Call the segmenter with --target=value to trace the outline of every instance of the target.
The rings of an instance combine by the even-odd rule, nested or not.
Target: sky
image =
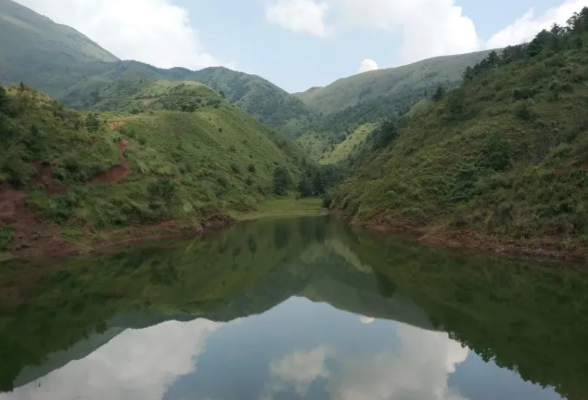
[[[469,0],[15,0],[59,23],[71,26],[89,37],[121,59],[133,59],[166,68],[178,66],[194,69],[220,65],[261,76],[290,92],[299,92],[315,86],[324,86],[340,78],[379,68],[390,68],[437,56],[465,53],[517,44],[531,40],[541,29],[548,28],[554,23],[564,24],[571,14],[588,5],[588,0],[495,0],[491,1]]]

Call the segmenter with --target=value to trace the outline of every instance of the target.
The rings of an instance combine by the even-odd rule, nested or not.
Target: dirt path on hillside
[[[113,167],[106,172],[92,179],[88,183],[92,185],[105,183],[110,184],[114,184],[119,182],[130,174],[131,170],[130,164],[124,153],[130,144],[129,140],[123,139],[119,142],[119,149],[120,165]]]

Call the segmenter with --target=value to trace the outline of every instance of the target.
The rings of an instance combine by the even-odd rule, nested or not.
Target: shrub
[[[234,163],[231,163],[230,166],[231,170],[237,175],[238,175],[242,172],[241,171],[239,167],[239,166]]]
[[[87,115],[86,120],[86,127],[88,131],[92,132],[96,132],[100,129],[101,125],[101,122],[97,113],[91,113]]]
[[[500,135],[493,135],[482,150],[479,165],[482,167],[488,168],[497,171],[504,171],[511,165],[510,148],[510,143]]]
[[[442,100],[444,96],[446,91],[444,87],[440,86],[438,86],[432,98],[433,101],[438,102]]]
[[[256,168],[255,165],[251,164],[248,166],[248,170],[250,173],[254,173],[256,172]]]
[[[177,202],[178,198],[178,183],[167,176],[157,178],[157,180],[149,184],[148,191],[154,199],[161,199],[166,205],[171,205]]]
[[[274,173],[273,185],[274,193],[278,195],[286,195],[292,184],[292,179],[290,175],[286,169],[282,167],[278,167]]]
[[[331,206],[333,201],[332,197],[330,193],[326,193],[324,198],[323,199],[322,206],[325,208],[329,209]]]
[[[0,251],[4,251],[8,250],[8,248],[13,238],[13,232],[12,228],[4,225],[0,225]]]
[[[11,184],[16,187],[20,187],[26,185],[36,173],[34,168],[30,165],[22,160],[20,156],[16,153],[12,153],[7,156],[1,169],[8,175],[8,179]]]
[[[528,103],[524,102],[517,105],[514,110],[515,115],[519,118],[526,121],[530,121],[534,119],[536,117],[535,116],[528,104]]]

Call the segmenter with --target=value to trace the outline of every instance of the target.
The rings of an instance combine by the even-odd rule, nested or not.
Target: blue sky
[[[374,59],[382,68],[398,65],[398,52],[403,37],[397,32],[367,29],[361,29],[342,32],[326,38],[291,32],[267,21],[265,17],[265,1],[205,0],[175,0],[174,2],[189,10],[192,22],[200,34],[201,42],[220,59],[233,61],[238,69],[257,74],[290,91],[301,91],[313,86],[322,86],[342,77],[356,73],[362,59]],[[460,0],[456,3],[463,8],[464,14],[473,20],[479,36],[487,40],[496,32],[510,25],[534,7],[537,14],[542,14],[548,9],[562,5],[562,0],[496,0],[492,1]]]
[[[15,0],[42,14],[79,30],[121,58],[138,60],[162,67],[181,66],[196,69],[208,66],[221,65],[259,75],[291,92],[302,91],[314,86],[323,86],[339,78],[357,73],[363,60],[369,59],[367,66],[385,68],[397,66],[435,56],[468,52],[519,43],[530,39],[541,29],[549,27],[553,22],[564,23],[572,13],[588,5],[587,0],[250,0],[76,0]]]

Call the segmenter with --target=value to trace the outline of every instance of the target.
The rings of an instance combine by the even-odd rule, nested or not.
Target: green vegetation
[[[196,81],[224,94],[224,97],[263,123],[279,129],[282,133],[292,136],[298,135],[315,119],[314,115],[301,101],[269,82],[257,76],[234,71],[220,67],[207,68],[199,71],[179,69],[164,70],[133,61],[126,61],[102,66],[104,70],[97,74],[91,75],[58,93],[58,98],[68,105],[77,108],[88,108],[100,110],[124,110],[134,101],[148,102],[150,98],[158,98],[158,94],[163,91],[170,92],[171,98],[184,98],[196,89]]]
[[[230,215],[239,220],[252,220],[261,218],[276,217],[292,217],[313,216],[325,214],[326,210],[322,206],[323,201],[319,198],[310,198],[296,199],[292,197],[285,197],[281,198],[271,199],[259,203],[255,211],[242,212],[234,211]]]
[[[323,155],[319,162],[324,165],[337,164],[343,162],[351,156],[353,152],[360,148],[365,141],[369,133],[374,130],[374,124],[367,123],[360,126],[354,131],[346,137],[344,141],[336,145],[332,151]]]
[[[73,105],[80,108],[87,108],[105,111],[112,110],[129,112],[133,114],[138,114],[153,110],[160,110],[193,112],[200,108],[210,106],[219,107],[223,99],[218,94],[208,87],[200,83],[192,81],[171,81],[141,78],[137,79],[122,79],[116,80],[99,92],[93,92],[87,97],[81,98],[81,103]],[[71,99],[65,98],[66,103]]]
[[[358,169],[333,195],[333,210],[363,221],[412,227],[430,226],[443,230],[471,229],[502,241],[512,240],[518,242],[539,238],[548,239],[560,250],[570,251],[588,243],[587,219],[588,199],[585,194],[588,181],[586,150],[588,143],[588,120],[585,116],[588,76],[586,70],[588,34],[585,30],[587,10],[573,17],[567,28],[554,27],[551,32],[542,32],[529,44],[506,49],[499,54],[492,52],[480,63],[465,73],[466,81],[462,86],[445,94],[428,112],[418,114],[408,121],[402,121],[397,133],[383,151],[371,155],[363,161]]]
[[[80,33],[69,27],[57,24],[25,7],[10,0],[0,0],[0,60],[1,79],[7,83],[16,83],[23,81],[34,87],[54,94],[73,84],[80,79],[102,69],[102,65],[117,61],[117,58]]]
[[[229,100],[250,114],[254,116],[261,122],[278,129],[281,133],[294,138],[310,127],[317,117],[302,101],[261,77],[234,71],[220,67],[216,68],[208,68],[195,72],[192,79],[202,83],[219,92],[224,92]]]
[[[382,98],[387,98],[391,96],[404,97],[407,91],[421,91],[428,90],[432,93],[438,85],[453,86],[461,81],[461,73],[468,66],[472,66],[487,56],[488,51],[460,55],[432,58],[402,67],[378,70],[360,74],[339,80],[323,88],[315,88],[303,93],[295,94],[299,98],[313,110],[326,115],[341,112],[346,109],[376,100],[381,102]]]
[[[171,84],[159,81],[148,86],[137,95],[126,100],[133,114],[82,114],[68,109],[23,85],[0,93],[0,113],[4,116],[0,130],[0,180],[24,191],[27,209],[47,224],[56,225],[67,231],[83,230],[87,234],[95,234],[98,230],[135,225],[144,225],[170,219],[182,219],[198,226],[200,218],[230,210],[255,210],[257,203],[278,191],[275,186],[276,173],[297,181],[300,174],[300,164],[304,158],[289,140],[265,127],[211,90],[199,84]],[[199,105],[185,111],[168,111],[163,109],[183,109],[187,98]],[[186,98],[174,95],[176,90],[192,92]],[[145,98],[145,92],[153,95]]]
[[[9,246],[12,241],[13,232],[11,227],[10,227],[0,224],[0,252],[7,251]]]
[[[127,97],[136,95],[145,85],[157,80],[174,81],[195,81],[210,87],[260,121],[290,136],[297,136],[307,129],[316,118],[315,114],[299,99],[260,77],[219,67],[207,68],[196,72],[182,68],[162,69],[134,61],[121,61],[72,28],[58,24],[10,0],[0,0],[0,68],[2,81],[9,84],[23,82],[63,102],[70,107],[101,110],[121,110],[126,108]]]
[[[360,150],[370,128],[386,120],[398,120],[427,110],[432,98],[439,99],[447,89],[457,86],[462,80],[462,72],[464,68],[473,66],[485,57],[489,52],[479,52],[470,54],[435,58],[402,67],[368,72],[341,79],[324,88],[314,88],[307,92],[296,94],[312,110],[321,116],[311,125],[311,131],[301,136],[298,141],[312,159],[323,164],[341,163],[345,165],[354,162],[359,157],[358,153],[368,153]]]

